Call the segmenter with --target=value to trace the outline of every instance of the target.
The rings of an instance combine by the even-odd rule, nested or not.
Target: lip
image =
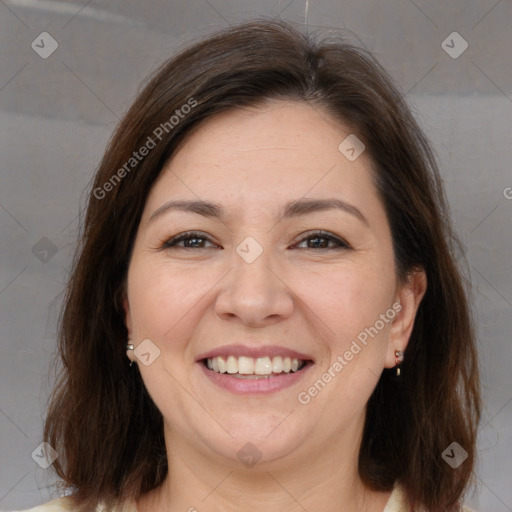
[[[220,374],[209,369],[203,364],[202,357],[197,363],[206,377],[214,384],[225,390],[238,395],[258,395],[271,393],[279,391],[289,387],[295,384],[305,376],[309,369],[313,366],[313,361],[309,360],[302,369],[294,373],[282,374],[259,379],[246,379],[238,378],[226,373]],[[215,356],[205,356],[207,357],[216,357]]]
[[[202,360],[219,356],[224,357],[232,356],[239,357],[243,356],[255,358],[264,357],[266,356],[271,357],[277,356],[295,358],[301,360],[314,362],[314,359],[309,355],[290,349],[281,346],[271,345],[260,345],[257,347],[252,347],[245,345],[237,345],[233,344],[221,346],[199,355],[196,359],[196,362],[202,362]]]

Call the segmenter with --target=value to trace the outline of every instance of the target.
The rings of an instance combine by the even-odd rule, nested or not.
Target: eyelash
[[[325,247],[317,249],[311,247],[307,247],[304,249],[315,250],[321,250],[325,251],[330,250],[351,249],[350,245],[343,240],[327,232],[319,230],[321,231],[315,231],[310,233],[297,242],[297,245],[305,241],[315,238],[322,238],[333,242],[337,245],[333,247]],[[163,243],[161,249],[169,249],[173,248],[184,249],[205,249],[208,247],[191,247],[177,246],[176,244],[180,242],[196,238],[206,240],[212,243],[210,239],[201,232],[194,231],[190,231],[178,235],[168,240]]]

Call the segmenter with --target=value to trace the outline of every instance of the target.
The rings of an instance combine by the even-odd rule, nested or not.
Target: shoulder
[[[44,504],[22,511],[11,511],[14,512],[72,512],[72,507],[71,509],[69,501],[65,498],[58,498]]]
[[[62,497],[51,501],[33,508],[22,511],[11,511],[14,512],[72,512],[75,510],[70,499],[65,497]],[[96,507],[95,512],[137,512],[137,508],[133,502],[127,502],[123,507],[108,510],[101,504]]]
[[[405,491],[401,486],[397,484],[393,489],[392,493],[385,508],[383,512],[410,512],[410,508],[408,506]],[[461,512],[477,512],[467,506],[463,506]],[[422,508],[419,512],[428,512]]]

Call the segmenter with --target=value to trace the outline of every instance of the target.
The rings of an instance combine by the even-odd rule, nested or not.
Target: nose
[[[269,251],[264,251],[258,258],[250,263],[246,261],[234,251],[233,258],[233,268],[222,282],[215,303],[216,314],[223,319],[237,320],[248,326],[255,327],[269,325],[290,317],[294,307],[294,302],[290,284],[285,281],[272,263]]]

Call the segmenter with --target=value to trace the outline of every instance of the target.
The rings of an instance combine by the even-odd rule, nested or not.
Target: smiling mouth
[[[278,356],[270,357],[261,357],[255,358],[243,356],[230,356],[226,357],[218,356],[217,357],[207,358],[203,360],[203,364],[210,370],[219,374],[228,374],[231,376],[242,379],[266,379],[273,377],[294,373],[302,370],[306,365],[308,361],[295,358]]]

